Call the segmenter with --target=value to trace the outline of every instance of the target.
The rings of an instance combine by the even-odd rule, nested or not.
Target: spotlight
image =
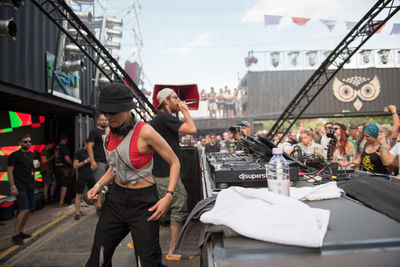
[[[9,19],[11,20],[0,20],[0,37],[13,37],[15,36],[17,32],[17,28],[16,24],[13,20],[13,18]]]
[[[73,44],[69,44],[65,46],[65,52],[69,53],[67,54],[76,55],[84,55],[84,54],[80,49],[79,47]]]
[[[253,56],[250,56],[245,58],[245,63],[246,67],[248,67],[252,64],[256,64],[258,61],[258,59],[257,58]]]
[[[64,72],[71,72],[78,71],[82,70],[82,71],[86,69],[84,65],[84,61],[82,60],[76,60],[74,61],[68,61],[64,62],[62,66],[61,65],[61,70]]]
[[[73,0],[76,4],[81,5],[92,5],[94,2],[94,0]]]
[[[5,7],[11,7],[18,8],[24,5],[24,1],[20,0],[0,0],[0,6]]]
[[[88,21],[92,21],[92,16],[91,12],[85,11],[74,11],[75,14],[82,20]]]
[[[106,41],[105,46],[110,49],[120,49],[121,45],[122,44],[110,41]]]
[[[122,24],[122,19],[120,19],[113,17],[109,17],[106,19],[106,23],[107,27],[117,26],[122,27],[123,23]]]
[[[107,29],[107,31],[106,31],[109,37],[114,37],[121,38],[122,36],[122,31],[120,30],[111,29]]]
[[[100,77],[98,81],[99,81],[99,85],[102,86],[104,86],[110,84],[110,82],[108,78],[104,77]]]

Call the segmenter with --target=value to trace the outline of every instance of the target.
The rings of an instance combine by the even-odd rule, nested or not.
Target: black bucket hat
[[[133,100],[133,96],[132,92],[129,87],[123,84],[119,83],[112,83],[102,88],[100,92],[98,101],[98,105],[97,109],[102,113],[113,112],[111,113],[127,111],[137,107]]]

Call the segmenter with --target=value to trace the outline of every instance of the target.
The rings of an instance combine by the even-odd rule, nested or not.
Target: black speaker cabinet
[[[196,147],[186,146],[188,147],[181,147],[182,156],[181,159],[181,167],[180,176],[187,192],[188,196],[187,204],[188,208],[188,213],[190,213],[196,204],[202,199],[201,172],[200,160],[198,151]]]

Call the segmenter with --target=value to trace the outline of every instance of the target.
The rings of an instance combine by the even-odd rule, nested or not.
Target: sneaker
[[[76,220],[80,220],[80,214],[75,214],[74,219]]]
[[[13,240],[11,241],[18,245],[24,245],[24,242],[19,233],[18,235],[14,236],[13,235],[11,240]]]
[[[21,231],[20,236],[22,239],[30,238],[33,236],[31,234],[27,234],[22,232]]]

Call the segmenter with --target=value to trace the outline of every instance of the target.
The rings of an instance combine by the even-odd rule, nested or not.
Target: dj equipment
[[[210,174],[218,188],[226,188],[230,186],[257,187],[267,187],[266,165],[272,156],[272,148],[276,146],[262,136],[248,136],[247,139],[239,139],[238,144],[245,150],[239,153],[214,153],[207,156],[207,161],[210,168]],[[289,173],[291,182],[295,183],[298,179],[299,168],[303,169],[308,167],[294,159],[285,153],[284,156],[289,164]]]

